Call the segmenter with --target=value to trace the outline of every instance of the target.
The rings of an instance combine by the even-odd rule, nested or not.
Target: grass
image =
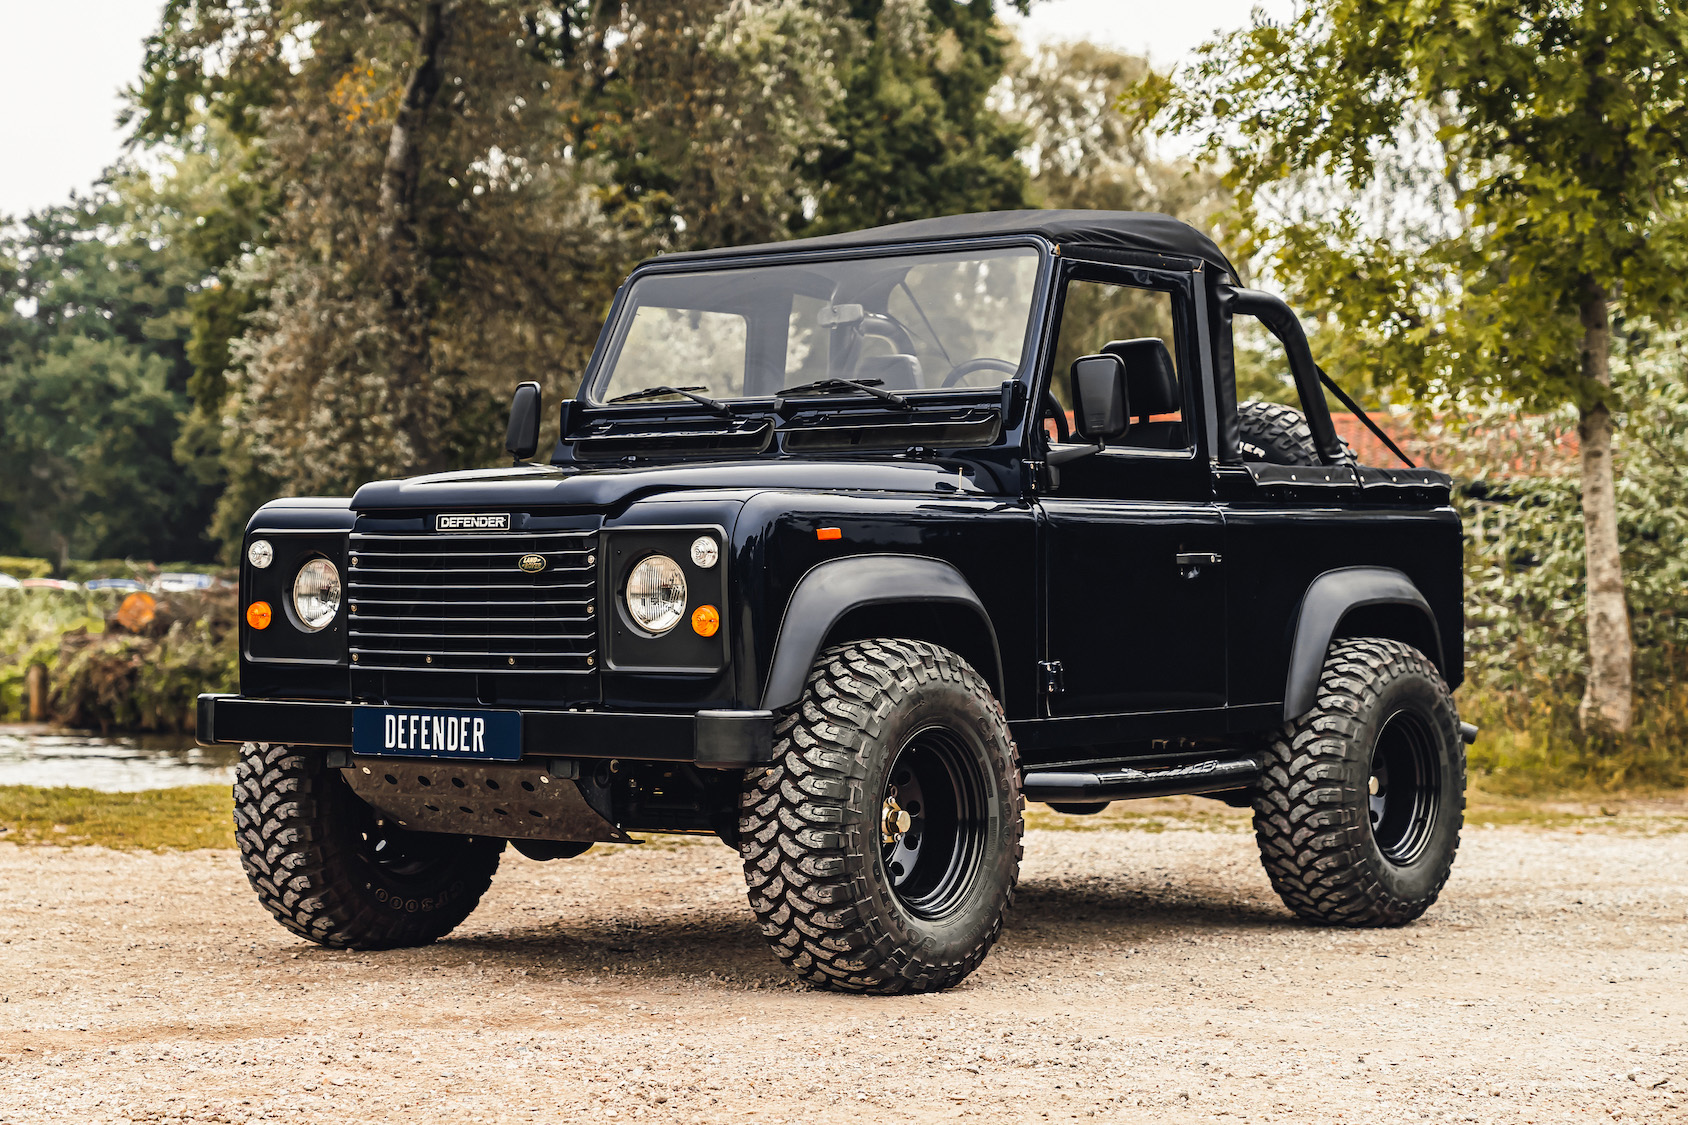
[[[1635,721],[1628,736],[1604,739],[1581,731],[1576,716],[1578,696],[1544,687],[1540,692],[1498,692],[1461,688],[1460,718],[1478,724],[1481,734],[1467,754],[1472,778],[1486,790],[1511,796],[1549,799],[1566,794],[1629,794],[1674,791],[1688,785],[1688,687],[1676,685],[1638,692]]]
[[[229,790],[225,786],[210,785],[120,793],[65,787],[0,786],[0,841],[26,845],[87,846],[154,851],[233,847]],[[1506,827],[1633,833],[1688,832],[1688,793],[1586,791],[1557,794],[1550,798],[1525,797],[1475,784],[1468,792],[1467,831]],[[1097,815],[1072,817],[1035,804],[1027,809],[1027,828],[1058,831],[1142,831],[1190,830],[1245,833],[1251,831],[1250,812],[1199,797],[1176,797],[1117,802]],[[703,838],[650,834],[644,847],[663,849],[699,842]],[[599,851],[620,850],[614,846],[600,846]]]
[[[55,845],[92,845],[124,850],[178,850],[234,847],[230,790],[224,785],[199,786],[117,793],[67,787],[0,786],[0,842]]]

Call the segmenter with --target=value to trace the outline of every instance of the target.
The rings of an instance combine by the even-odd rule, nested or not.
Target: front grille
[[[590,531],[482,534],[412,534],[356,532],[350,536],[347,590],[350,650],[355,668],[390,671],[428,670],[495,673],[589,673],[595,662],[596,535]],[[517,564],[527,555],[540,555],[547,565],[537,573],[525,573]]]

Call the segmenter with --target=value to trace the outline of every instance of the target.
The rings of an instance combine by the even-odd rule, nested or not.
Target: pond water
[[[209,784],[230,785],[239,748],[232,746],[207,749],[196,746],[190,737],[153,735],[113,737],[30,724],[0,724],[0,785],[72,786],[115,792]]]

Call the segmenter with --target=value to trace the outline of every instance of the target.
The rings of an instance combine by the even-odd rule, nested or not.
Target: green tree
[[[187,308],[202,281],[193,263],[169,237],[178,217],[155,203],[142,176],[114,174],[86,198],[49,208],[0,230],[0,480],[0,551],[42,553],[59,559],[124,555],[185,559],[205,558],[209,547],[202,533],[215,491],[177,467],[171,453],[187,403],[189,327]]]
[[[1587,637],[1586,683],[1581,712],[1586,727],[1621,733],[1631,725],[1633,656],[1614,501],[1611,325],[1615,300],[1636,314],[1667,310],[1681,298],[1683,192],[1688,180],[1688,14],[1666,0],[1432,0],[1408,5],[1379,0],[1313,0],[1285,27],[1264,20],[1204,48],[1197,62],[1171,83],[1152,80],[1139,90],[1140,105],[1205,138],[1207,156],[1224,160],[1245,228],[1275,276],[1311,308],[1341,327],[1349,346],[1336,358],[1426,395],[1495,391],[1536,408],[1571,402],[1579,411]]]
[[[1028,206],[1028,176],[1018,157],[1023,132],[994,109],[990,96],[1005,72],[1009,39],[997,19],[995,0],[849,0],[844,6],[857,41],[845,64],[844,95],[830,112],[835,140],[818,148],[803,170],[814,194],[813,216],[803,233],[845,230],[947,214]],[[1013,7],[1024,12],[1029,0],[1014,0]]]
[[[151,144],[191,149],[208,136],[241,164],[236,181],[259,183],[229,215],[215,297],[196,310],[199,415],[185,454],[204,465],[213,449],[230,481],[217,525],[228,542],[259,492],[338,492],[374,476],[484,464],[496,457],[500,406],[514,382],[534,378],[555,392],[572,391],[617,283],[637,258],[663,249],[781,236],[799,203],[790,169],[827,132],[826,109],[837,99],[825,6],[777,0],[686,6],[655,4],[420,2],[352,5],[311,0],[249,4],[171,0],[132,100],[136,137]]]
[[[1148,59],[1083,41],[1011,46],[1005,80],[996,93],[1001,113],[1023,131],[1020,158],[1031,174],[1030,195],[1037,205],[1054,208],[1158,211],[1205,228],[1211,226],[1230,200],[1216,172],[1200,168],[1188,159],[1163,157],[1157,150],[1157,139],[1140,121],[1117,111],[1121,99],[1151,76]]]

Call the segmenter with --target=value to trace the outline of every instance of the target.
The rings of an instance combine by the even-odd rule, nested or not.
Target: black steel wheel
[[[882,994],[943,989],[960,981],[980,964],[1001,932],[1017,879],[1023,818],[1017,759],[1002,710],[984,680],[959,655],[922,641],[880,640],[846,644],[822,653],[799,703],[778,725],[774,764],[746,774],[739,836],[750,901],[776,954],[805,981],[821,988]]]
[[[1374,840],[1385,859],[1399,867],[1415,862],[1428,844],[1438,818],[1441,789],[1441,772],[1434,733],[1420,714],[1402,708],[1384,720],[1372,750],[1367,787],[1368,821]]]
[[[920,731],[892,760],[881,808],[881,854],[887,877],[899,903],[917,918],[940,919],[964,904],[987,844],[989,832],[987,786],[976,757],[954,734],[941,726]]]
[[[1327,656],[1314,709],[1288,725],[1270,741],[1268,767],[1256,792],[1254,825],[1264,865],[1278,895],[1296,914],[1309,921],[1354,926],[1401,925],[1418,917],[1435,902],[1452,869],[1463,821],[1466,755],[1451,694],[1431,661],[1416,649],[1399,641],[1367,638],[1337,640]]]
[[[326,767],[322,751],[251,742],[243,747],[234,783],[236,839],[245,872],[264,906],[289,930],[321,945],[367,950],[424,945],[446,935],[469,915],[489,886],[504,846],[503,840],[410,832],[382,819],[353,792],[337,770]]]

